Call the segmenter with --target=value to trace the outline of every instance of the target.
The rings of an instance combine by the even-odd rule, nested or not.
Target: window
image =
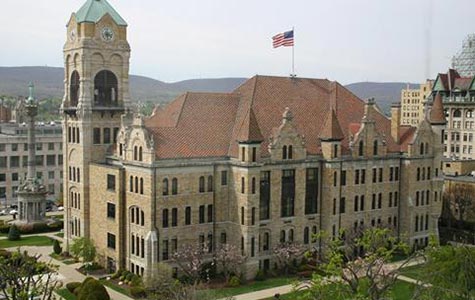
[[[270,248],[270,235],[267,231],[266,233],[265,231],[264,236],[263,251],[268,251]]]
[[[318,168],[310,168],[306,170],[306,183],[305,214],[313,214],[317,213],[318,203]]]
[[[251,211],[251,225],[255,225],[255,215],[256,209],[254,206]]]
[[[168,240],[163,240],[162,243],[162,259],[164,260],[168,260],[169,258],[169,244]]]
[[[372,170],[372,182],[375,183],[377,182],[377,170],[378,169],[374,168]]]
[[[354,198],[354,212],[357,212],[358,211],[359,203],[359,198],[360,197],[356,196]]]
[[[241,177],[241,193],[244,194],[245,192],[245,178],[243,177]]]
[[[207,190],[208,192],[212,192],[213,190],[213,176],[209,175],[211,176],[208,176],[208,180],[207,184],[208,182]]]
[[[110,144],[111,142],[111,132],[110,128],[104,128],[103,131],[103,136],[104,134],[103,139],[104,139],[103,143],[106,144]]]
[[[119,132],[119,128],[115,127],[117,128],[113,128],[113,143],[116,143],[117,141],[117,137]]]
[[[366,196],[362,195],[360,197],[360,211],[364,211],[365,207],[365,197]]]
[[[393,178],[394,173],[393,175],[394,169],[393,167],[390,167],[389,172],[389,181],[393,181],[394,176]]]
[[[191,207],[186,207],[185,212],[185,225],[191,225]]]
[[[366,171],[367,170],[363,169],[361,171],[361,184],[365,184]]]
[[[168,228],[169,225],[168,220],[168,209],[164,209],[162,212],[162,222],[163,228]]]
[[[364,144],[362,140],[359,142],[358,155],[359,156],[363,156],[364,154]]]
[[[116,208],[115,204],[111,203],[107,203],[107,218],[115,219],[116,212]]]
[[[20,166],[20,157],[18,156],[11,156],[10,159],[10,168],[19,168]],[[53,156],[54,158],[54,155]]]
[[[204,176],[201,176],[199,179],[199,191],[200,193],[204,193],[205,191],[205,180]]]
[[[228,181],[227,176],[227,171],[221,171],[221,184],[222,186],[226,186]]]
[[[256,162],[257,158],[257,149],[258,148],[254,147],[252,149],[252,162]]]
[[[336,200],[334,197],[333,202],[333,215],[336,215]]]
[[[11,144],[11,151],[14,152],[18,151],[18,144]]]
[[[295,170],[282,170],[282,187],[281,198],[281,217],[287,217],[294,216],[294,211],[295,189]]]
[[[162,187],[162,192],[163,196],[167,196],[169,193],[168,184],[168,180],[166,177],[164,180],[163,178]]]
[[[107,234],[107,247],[111,249],[116,249],[116,236],[114,234],[108,233]]]
[[[178,182],[177,178],[173,178],[172,181],[172,195],[177,195],[178,191]]]
[[[241,161],[243,161],[244,163],[245,159],[245,147],[242,147],[241,150]]]
[[[107,107],[117,105],[118,99],[118,82],[117,78],[113,72],[107,70],[103,70],[96,75],[94,79],[94,106],[98,106]]]
[[[378,141],[376,140],[374,140],[373,145],[373,155],[378,155]]]
[[[287,159],[287,146],[284,145],[282,149],[282,159],[285,160]]]
[[[395,167],[395,181],[399,181],[399,167]]]
[[[378,196],[378,209],[381,209],[382,207],[382,193],[379,193]]]
[[[115,175],[108,174],[107,177],[107,190],[109,190],[114,191],[115,189],[115,185],[116,181],[115,179]]]
[[[285,243],[286,239],[286,235],[285,230],[281,230],[280,235],[280,243]]]
[[[256,193],[256,181],[255,177],[253,177],[251,183],[252,181],[251,186],[251,193],[254,194]]]
[[[241,207],[241,225],[245,225],[245,208],[243,207]]]
[[[383,182],[383,168],[379,168],[379,182]]]
[[[337,185],[337,174],[336,170],[333,174],[333,186],[336,187]]]
[[[205,207],[206,206],[202,205],[199,208],[199,223],[201,224],[205,223]]]
[[[304,236],[303,241],[304,239],[304,244],[309,244],[309,229],[310,228],[306,227],[304,229]]]
[[[222,244],[226,244],[227,242],[227,237],[226,232],[222,232],[220,238],[221,245]]]
[[[38,151],[42,151],[43,149],[43,144],[41,143],[36,143],[36,150]]]
[[[293,159],[293,147],[294,146],[290,145],[288,147],[288,159]]]
[[[341,214],[345,213],[346,205],[346,199],[347,198],[343,197],[341,198],[340,199],[340,206],[339,213]]]
[[[55,172],[53,171],[49,171],[48,174],[48,179],[53,180],[55,179]]]
[[[355,170],[354,182],[356,186],[357,185],[359,184],[360,176],[360,170]]]
[[[260,173],[260,197],[259,201],[260,215],[260,220],[265,220],[270,218],[270,171],[264,171]]]
[[[172,211],[172,222],[171,226],[174,227],[178,226],[177,225],[178,213],[177,208],[173,208]]]
[[[19,180],[19,176],[18,173],[12,173],[12,181],[18,181]]]
[[[93,144],[101,144],[101,129],[99,128],[94,128],[93,131]]]
[[[213,222],[213,205],[208,205],[207,210],[207,222],[209,223]]]
[[[6,180],[6,174],[2,173],[1,175],[0,173],[0,182],[5,182]]]
[[[376,194],[372,194],[372,201],[371,208],[372,210],[376,209]]]
[[[340,181],[342,186],[346,186],[346,170],[342,170],[341,172]]]
[[[73,107],[77,106],[79,97],[80,79],[79,73],[77,71],[73,71],[71,75],[70,90],[70,105]]]

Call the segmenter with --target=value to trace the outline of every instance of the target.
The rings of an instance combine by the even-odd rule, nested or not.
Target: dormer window
[[[292,145],[289,145],[288,148],[288,159],[293,159],[293,149]]]
[[[293,149],[292,145],[284,145],[282,149],[282,159],[285,160],[289,159],[293,159]]]
[[[378,141],[376,140],[374,140],[373,145],[373,155],[378,155]]]
[[[287,147],[288,146],[284,145],[282,151],[282,159],[285,160],[287,159]]]
[[[358,154],[359,156],[363,156],[364,154],[364,142],[362,141],[359,142]]]
[[[423,155],[424,153],[424,143],[421,143],[420,146],[420,155]]]

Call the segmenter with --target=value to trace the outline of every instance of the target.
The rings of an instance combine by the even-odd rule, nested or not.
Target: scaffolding
[[[453,57],[452,62],[452,67],[457,70],[460,75],[465,77],[474,76],[475,74],[475,34],[469,34],[463,42],[462,49]]]

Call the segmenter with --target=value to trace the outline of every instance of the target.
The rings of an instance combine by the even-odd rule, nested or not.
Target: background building
[[[27,138],[27,128],[26,124],[0,124],[0,202],[2,207],[17,204],[17,197],[16,192],[21,180],[25,179],[27,172],[28,151]],[[50,124],[37,123],[36,130],[36,143],[37,176],[42,179],[49,192],[47,196],[48,200],[56,201],[61,193],[62,189],[63,166],[62,129],[60,125],[54,123]]]
[[[447,122],[447,128],[444,134],[444,156],[451,159],[475,159],[474,143],[475,127],[475,87],[474,76],[470,77],[462,77],[456,70],[450,69],[446,74],[438,74],[433,87],[432,98],[439,93],[443,100]]]
[[[401,90],[401,108],[402,112],[401,119],[401,125],[405,125],[416,126],[425,118],[424,111],[424,106],[426,105],[427,97],[431,95],[432,90],[433,80],[427,80],[426,83],[420,85],[418,89],[410,89],[409,86],[405,89]]]
[[[72,15],[67,27],[67,40],[64,48],[65,74],[65,94],[62,106],[65,162],[66,243],[79,236],[87,236],[95,242],[101,262],[111,269],[126,268],[138,274],[147,274],[158,261],[170,262],[171,255],[186,243],[200,243],[210,255],[224,243],[235,244],[249,257],[244,267],[246,277],[253,278],[259,268],[268,269],[274,266],[272,248],[282,243],[291,242],[314,247],[325,246],[311,239],[312,234],[323,230],[336,237],[340,229],[351,231],[370,226],[386,226],[415,246],[427,244],[430,235],[437,235],[437,222],[441,211],[442,175],[442,132],[446,126],[441,97],[436,97],[427,117],[416,127],[400,126],[401,109],[395,105],[390,119],[376,109],[373,101],[364,102],[338,83],[319,79],[255,76],[231,93],[186,93],[146,118],[131,113],[128,86],[130,49],[127,39],[127,24],[105,0],[89,0],[78,12]]]
[[[461,76],[475,76],[475,34],[469,34],[463,42],[461,50],[453,57],[452,62],[452,68],[456,70]]]

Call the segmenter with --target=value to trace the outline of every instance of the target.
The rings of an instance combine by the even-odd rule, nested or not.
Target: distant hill
[[[168,83],[142,76],[130,75],[130,88],[132,100],[144,102],[168,102],[180,94],[187,91],[204,92],[229,92],[233,90],[245,81],[245,78],[192,79],[173,83]],[[63,98],[63,83],[64,69],[53,67],[0,67],[0,95],[15,96],[27,94],[27,83],[32,80],[36,85],[36,93],[38,98]],[[406,83],[396,82],[381,83],[375,82],[360,82],[347,85],[346,87],[356,95],[363,99],[374,98],[383,111],[389,113],[391,103],[400,101],[400,90],[406,87]],[[410,84],[411,88],[415,88],[418,85]]]
[[[395,82],[360,82],[347,85],[346,86],[349,90],[360,98],[364,100],[371,98],[375,98],[376,102],[381,109],[387,114],[389,114],[391,105],[393,102],[400,102],[401,90],[407,88],[407,83]],[[410,88],[416,88],[420,85],[416,84],[409,84]]]

